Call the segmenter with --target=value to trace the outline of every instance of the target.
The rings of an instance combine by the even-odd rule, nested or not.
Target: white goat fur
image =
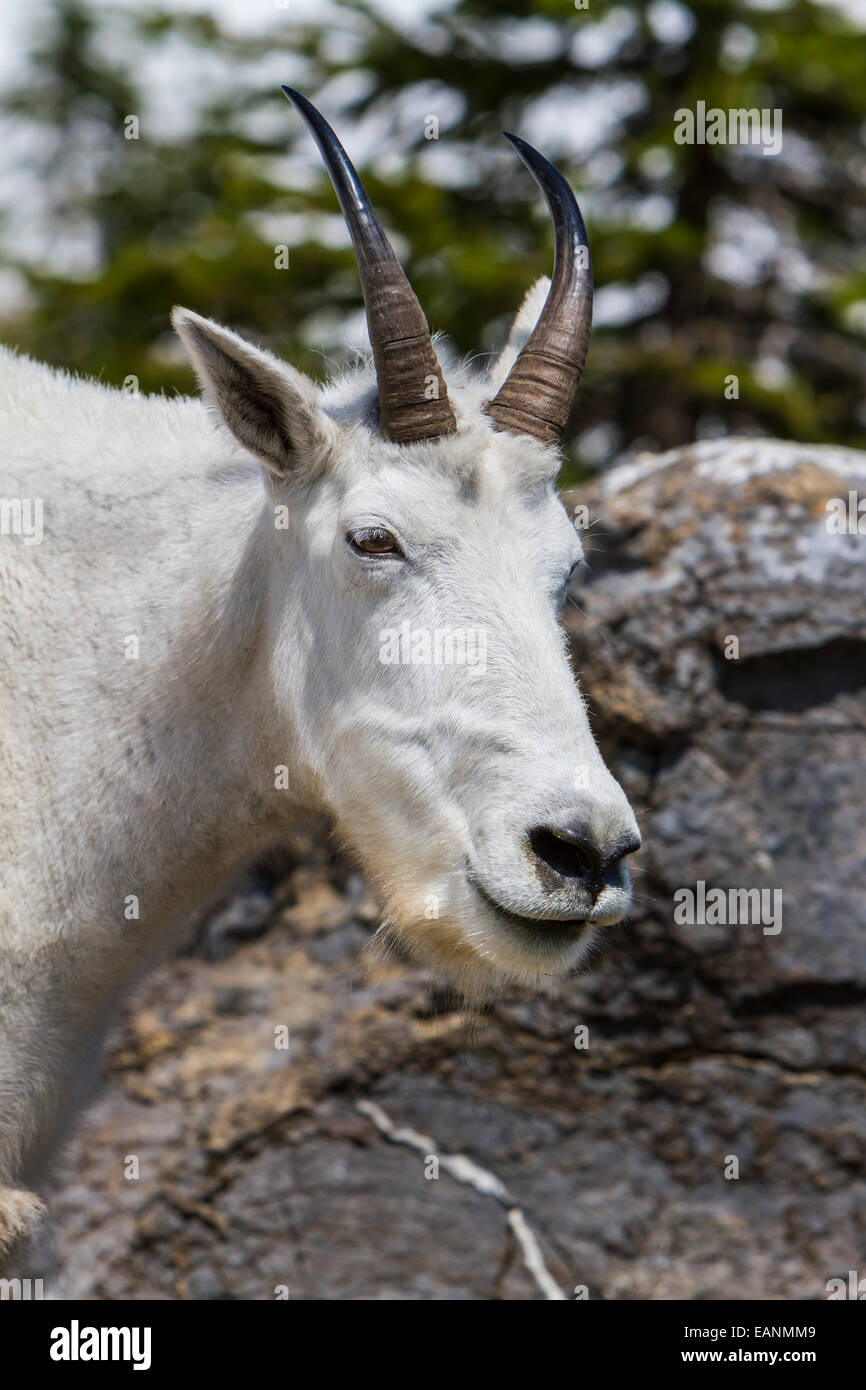
[[[564,920],[577,915],[572,895],[541,886],[522,847],[528,827],[580,804],[599,836],[636,829],[626,798],[600,759],[570,670],[556,613],[565,578],[581,551],[578,537],[555,495],[556,452],[536,441],[495,432],[481,406],[505,375],[535,321],[548,286],[543,280],[528,295],[502,356],[488,377],[459,368],[447,374],[459,432],[436,441],[397,447],[375,432],[375,379],[367,366],[320,390],[294,369],[184,310],[174,319],[217,414],[199,400],[133,396],[74,378],[0,348],[0,496],[44,499],[43,543],[0,535],[0,1253],[33,1228],[42,1208],[32,1189],[90,1088],[105,1032],[124,993],[219,882],[309,814],[327,813],[381,895],[386,931],[471,994],[566,972],[584,957],[595,926],[619,920],[628,905],[627,876],[603,892],[583,932],[531,933],[510,926],[474,892],[473,882],[509,911]],[[380,632],[406,619],[429,628],[482,626],[488,634],[488,668],[380,664]],[[346,526],[378,523],[399,533],[412,564],[358,562],[345,543]],[[221,373],[242,371],[278,414],[257,439]],[[288,507],[288,530],[274,526],[275,507]],[[275,786],[279,766],[289,768],[289,790]],[[131,896],[140,903],[138,921],[124,915]],[[139,639],[138,659],[128,659],[128,637]]]

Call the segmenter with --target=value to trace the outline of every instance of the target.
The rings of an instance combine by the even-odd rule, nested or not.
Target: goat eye
[[[366,527],[347,533],[347,540],[351,547],[358,553],[373,555],[391,554],[402,557],[403,553],[396,539],[389,531],[382,527]]]
[[[574,562],[570,569],[560,592],[560,600],[563,606],[568,598],[571,583],[581,563],[579,560]]]

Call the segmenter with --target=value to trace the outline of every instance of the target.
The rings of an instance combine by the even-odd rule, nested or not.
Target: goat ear
[[[256,348],[235,333],[178,305],[172,311],[172,323],[189,356],[205,396],[217,408],[229,430],[241,444],[281,476],[299,467],[310,468],[320,459],[327,444],[327,420],[319,408],[317,389],[310,379],[264,350]]]
[[[489,381],[492,387],[499,387],[505,380],[536,325],[548,293],[551,283],[549,277],[540,277],[527,293],[512,325],[507,342],[489,372]]]

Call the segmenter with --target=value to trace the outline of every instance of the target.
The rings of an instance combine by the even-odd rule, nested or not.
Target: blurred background
[[[177,0],[171,4],[7,3],[0,17],[0,339],[55,364],[151,392],[195,389],[167,323],[175,301],[217,318],[321,377],[363,342],[363,307],[349,238],[312,141],[278,88],[293,83],[323,107],[361,170],[432,322],[459,355],[492,352],[533,279],[552,267],[552,234],[543,199],[499,131],[516,130],[561,165],[580,195],[597,269],[595,331],[565,461],[566,505],[589,508],[588,561],[565,622],[599,744],[637,811],[644,842],[635,873],[635,910],[581,977],[508,997],[470,1017],[442,981],[392,962],[371,982],[361,962],[379,914],[356,870],[331,849],[326,829],[304,830],[225,893],[184,952],[140,984],[106,1057],[104,1090],[65,1152],[52,1201],[61,1256],[53,1294],[104,1299],[434,1299],[817,1299],[863,1264],[866,1247],[866,596],[864,535],[829,533],[826,500],[864,492],[866,417],[866,10],[862,0],[654,0],[647,4],[526,0]],[[676,111],[705,106],[782,110],[783,149],[676,144]],[[673,894],[697,884],[783,893],[783,928],[677,924]],[[530,1259],[509,1208],[518,1207],[543,1263]],[[430,1180],[429,1153],[465,1161]]]
[[[312,141],[278,89],[286,81],[312,97],[335,124],[375,198],[432,324],[460,355],[493,350],[532,279],[552,266],[552,239],[548,214],[533,182],[499,132],[513,128],[559,163],[579,193],[597,270],[596,329],[570,446],[568,478],[603,465],[615,455],[737,432],[858,444],[866,431],[862,386],[866,368],[866,96],[863,0],[654,0],[647,4],[527,0],[178,0],[172,5],[39,0],[4,7],[0,51],[0,337],[37,356],[117,384],[133,373],[145,390],[194,388],[168,330],[168,308],[178,301],[262,340],[309,372],[324,374],[363,338],[360,292],[347,235]],[[710,106],[783,109],[783,147],[775,158],[749,146],[676,144],[674,112],[701,100]],[[289,270],[274,271],[274,246],[290,247]],[[723,399],[726,374],[739,376],[739,400]],[[139,119],[139,139],[126,138],[129,116]]]

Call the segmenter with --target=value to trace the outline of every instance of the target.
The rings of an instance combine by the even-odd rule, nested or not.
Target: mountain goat
[[[508,136],[547,197],[556,230],[554,277],[532,289],[491,372],[442,371],[424,315],[347,156],[324,118],[300,94],[284,89],[311,129],[332,178],[358,258],[373,360],[325,388],[225,328],[178,307],[172,320],[197,373],[206,400],[132,397],[0,350],[3,520],[39,515],[39,527],[4,525],[0,541],[0,854],[0,1247],[8,1249],[42,1218],[34,1186],[90,1087],[105,1034],[124,990],[161,953],[212,886],[311,813],[328,815],[380,895],[383,937],[397,940],[471,996],[573,970],[599,926],[620,921],[630,902],[626,856],[640,846],[634,813],[597,751],[557,618],[582,545],[555,492],[561,437],[585,361],[592,311],[592,273],[582,218],[563,176],[520,138]]]

